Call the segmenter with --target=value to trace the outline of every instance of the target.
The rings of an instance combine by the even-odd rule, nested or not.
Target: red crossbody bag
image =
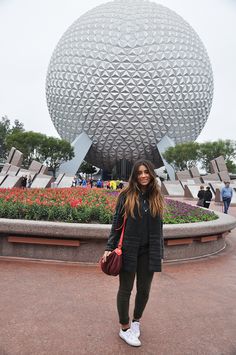
[[[113,276],[117,276],[120,272],[122,265],[122,249],[124,234],[126,221],[126,217],[124,217],[124,220],[122,228],[121,235],[119,240],[118,247],[111,252],[107,257],[105,262],[101,261],[103,260],[101,258],[100,265],[102,270],[105,274]]]

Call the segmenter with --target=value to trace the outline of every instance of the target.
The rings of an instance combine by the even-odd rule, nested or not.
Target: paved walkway
[[[12,262],[0,260],[0,355],[53,355],[134,354],[157,355],[236,355],[236,229],[229,234],[227,248],[218,255],[196,261],[164,265],[164,270],[161,275],[155,274],[150,299],[142,321],[141,348],[131,348],[118,337],[118,325],[115,305],[118,279],[104,275],[96,266],[77,266],[73,265],[27,262]],[[230,213],[236,216],[236,208],[231,208]],[[135,299],[132,295],[131,310]],[[219,206],[212,206],[218,210]]]

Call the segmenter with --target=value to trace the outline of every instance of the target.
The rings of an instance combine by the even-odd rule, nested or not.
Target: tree
[[[13,132],[20,131],[24,131],[24,125],[17,120],[15,120],[13,125],[11,128],[11,123],[8,117],[7,116],[3,116],[0,122],[0,158],[1,160],[5,160],[7,158],[8,150],[6,140],[8,135],[12,133]]]
[[[207,172],[210,172],[210,161],[222,155],[224,158],[229,172],[234,172],[236,168],[234,161],[236,157],[236,142],[229,140],[217,140],[219,141],[201,143],[191,142],[187,143],[179,144],[174,147],[170,147],[163,155],[167,162],[173,166],[177,170],[183,170],[188,169],[201,163],[201,167]]]
[[[19,122],[20,121],[16,119],[15,121],[14,119],[14,124],[10,130],[9,134],[10,133],[23,132],[25,131],[23,123]]]
[[[46,135],[39,133],[30,131],[26,132],[22,132],[21,130],[17,129],[13,129],[12,133],[8,135],[6,139],[7,147],[9,149],[13,146],[17,149],[21,151],[23,154],[23,166],[27,169],[32,161],[32,160],[36,160],[42,163],[43,163],[43,160],[41,155],[40,148],[44,139],[46,138]]]
[[[0,157],[1,159],[5,159],[6,157],[7,147],[6,149],[6,144],[5,140],[8,132],[9,132],[10,126],[10,120],[5,116],[3,117],[2,118],[0,124]]]
[[[234,159],[236,158],[236,142],[231,140],[217,140],[219,141],[201,143],[200,148],[200,160],[202,168],[206,170],[206,172],[210,172],[210,161],[221,155],[224,157],[227,167],[230,172],[235,169]]]
[[[7,147],[9,148],[13,146],[22,152],[24,157],[23,164],[24,168],[28,168],[32,160],[36,160],[43,164],[46,163],[52,170],[55,177],[56,169],[58,168],[62,161],[66,161],[73,158],[74,154],[73,149],[69,142],[56,138],[52,137],[48,137],[43,134],[30,131],[28,132],[22,132],[19,130],[15,130],[11,134],[7,136]]]
[[[195,142],[187,142],[189,143],[178,144],[174,147],[169,147],[163,155],[163,156],[167,161],[167,162],[173,166],[175,170],[182,170],[189,169],[192,167],[196,166],[196,164],[199,159],[199,144]]]
[[[83,161],[79,169],[79,173],[80,172],[87,174],[91,174],[91,178],[92,178],[92,174],[93,174],[97,171],[96,167],[89,163],[85,161]]]
[[[39,151],[41,158],[53,172],[53,176],[55,177],[56,175],[56,171],[62,162],[64,162],[70,160],[74,157],[74,150],[70,143],[64,140],[52,137],[48,137],[44,136],[40,146]]]
[[[226,162],[227,168],[230,173],[236,174],[236,164],[232,161],[231,160]]]

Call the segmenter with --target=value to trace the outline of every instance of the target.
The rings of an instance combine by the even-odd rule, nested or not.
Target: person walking
[[[87,181],[84,177],[82,180],[82,187],[85,188],[87,187]]]
[[[98,188],[102,188],[102,182],[100,178],[97,182],[96,187]]]
[[[212,193],[209,186],[208,187],[207,185],[206,190],[204,194],[204,206],[205,208],[209,208],[212,198]]]
[[[120,325],[119,336],[128,344],[132,346],[140,346],[140,321],[149,297],[150,290],[154,272],[161,272],[164,251],[163,234],[163,219],[164,199],[162,195],[156,179],[156,175],[152,163],[146,160],[139,160],[134,164],[129,181],[128,186],[121,191],[117,203],[111,230],[105,251],[102,257],[102,261],[106,261],[107,256],[117,247],[125,217],[126,222],[122,250],[122,267],[119,277],[119,287],[117,295],[117,307]],[[134,282],[136,276],[136,289],[135,305],[131,323],[130,324],[129,309],[130,298]]]
[[[27,187],[30,188],[32,184],[32,179],[31,175],[29,175],[27,181]]]
[[[74,176],[74,177],[72,181],[71,187],[76,187],[77,185],[77,176]]]
[[[27,175],[23,175],[21,178],[21,188],[24,189],[27,187]]]
[[[201,184],[200,189],[198,192],[197,197],[198,197],[197,206],[199,206],[203,207],[204,205],[204,198],[205,192],[203,184],[202,186]]]
[[[225,181],[224,183],[225,185],[221,190],[221,196],[224,206],[224,213],[227,214],[231,201],[233,194],[233,190],[230,186],[230,182],[229,181]]]

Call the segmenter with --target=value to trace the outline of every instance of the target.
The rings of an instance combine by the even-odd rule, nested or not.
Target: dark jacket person
[[[203,207],[204,205],[204,198],[205,192],[204,187],[205,186],[201,185],[197,195],[198,198],[197,205]]]
[[[208,187],[207,185],[206,190],[204,194],[204,206],[205,208],[209,208],[212,198],[212,193],[209,186]]]
[[[116,248],[118,243],[124,218],[126,216],[126,224],[122,250],[123,252],[123,262],[122,269],[119,276],[119,288],[117,296],[117,304],[119,319],[121,326],[119,336],[130,345],[137,346],[142,345],[139,339],[140,333],[140,320],[148,300],[154,272],[160,272],[161,270],[163,255],[163,248],[162,217],[164,205],[164,200],[157,182],[153,166],[149,161],[141,160],[135,163],[130,177],[128,186],[120,193],[117,204],[114,216],[110,235],[107,243],[106,250],[103,256],[103,260]],[[129,311],[129,305],[131,292],[134,284],[135,275],[137,279],[137,291],[135,301],[135,305],[132,322],[130,326]]]

